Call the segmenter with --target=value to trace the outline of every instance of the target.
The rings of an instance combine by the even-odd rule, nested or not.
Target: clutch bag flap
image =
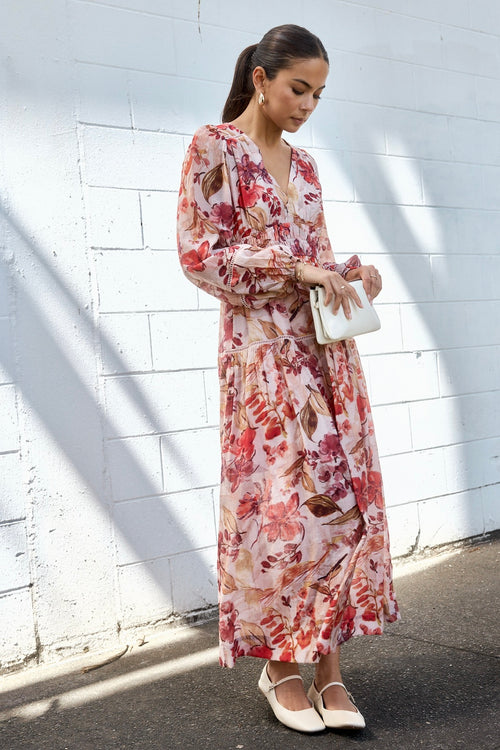
[[[332,309],[333,302],[332,300],[327,307],[324,303],[325,290],[322,286],[312,287],[310,291],[310,299],[317,339],[320,344],[331,343],[378,330],[381,326],[379,318],[375,309],[368,299],[361,280],[350,282],[356,291],[362,304],[362,308],[358,307],[353,301],[349,300],[352,318],[347,320],[342,305],[334,316]]]

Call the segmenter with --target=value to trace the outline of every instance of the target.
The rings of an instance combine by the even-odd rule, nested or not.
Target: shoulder
[[[211,152],[231,152],[242,134],[238,129],[226,123],[214,125],[209,124],[199,127],[194,134],[191,145],[197,149],[204,148]]]
[[[310,164],[317,172],[317,165],[315,160],[311,154],[303,148],[294,146],[295,151],[298,159],[306,164]]]
[[[307,182],[319,189],[320,188],[319,175],[317,164],[313,156],[309,152],[302,148],[294,147],[298,169],[301,175],[305,180]]]

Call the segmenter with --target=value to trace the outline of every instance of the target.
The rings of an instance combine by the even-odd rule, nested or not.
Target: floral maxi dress
[[[221,665],[230,666],[242,655],[302,663],[314,662],[356,634],[381,634],[385,623],[400,619],[392,585],[392,569],[380,469],[365,381],[354,339],[322,347],[315,341],[308,287],[297,282],[294,269],[298,259],[343,274],[360,263],[356,255],[345,264],[335,264],[325,225],[319,180],[314,159],[301,149],[292,148],[288,191],[286,195],[267,171],[256,143],[234,125],[203,126],[196,132],[184,161],[178,208],[178,243],[181,266],[192,283],[221,300],[219,371],[221,394],[221,479],[218,566]]]

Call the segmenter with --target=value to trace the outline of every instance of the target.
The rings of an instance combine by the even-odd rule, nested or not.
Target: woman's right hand
[[[316,285],[322,285],[325,291],[325,304],[327,305],[333,300],[332,310],[335,315],[337,313],[341,305],[347,318],[351,319],[350,299],[359,307],[362,307],[361,301],[353,286],[346,281],[340,274],[334,271],[325,270],[309,264],[298,262],[296,266],[300,266],[299,273],[301,280],[306,284],[311,286]]]

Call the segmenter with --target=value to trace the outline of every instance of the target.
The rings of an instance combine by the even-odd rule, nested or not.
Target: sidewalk
[[[498,687],[499,683],[499,572],[500,542],[499,538],[413,563],[397,563],[395,584],[403,620],[387,627],[384,637],[356,637],[343,647],[343,676],[368,724],[361,733],[326,732],[314,736],[302,735],[279,725],[256,685],[262,662],[256,659],[242,659],[234,670],[222,669],[217,665],[217,627],[215,622],[172,632],[161,640],[156,638],[108,665],[84,674],[80,667],[101,661],[101,655],[87,655],[84,661],[33,669],[0,679],[0,748],[4,750],[195,750],[282,750],[366,747],[375,750],[459,750],[494,750],[500,747]],[[312,669],[308,666],[302,670],[307,685],[311,679]]]

